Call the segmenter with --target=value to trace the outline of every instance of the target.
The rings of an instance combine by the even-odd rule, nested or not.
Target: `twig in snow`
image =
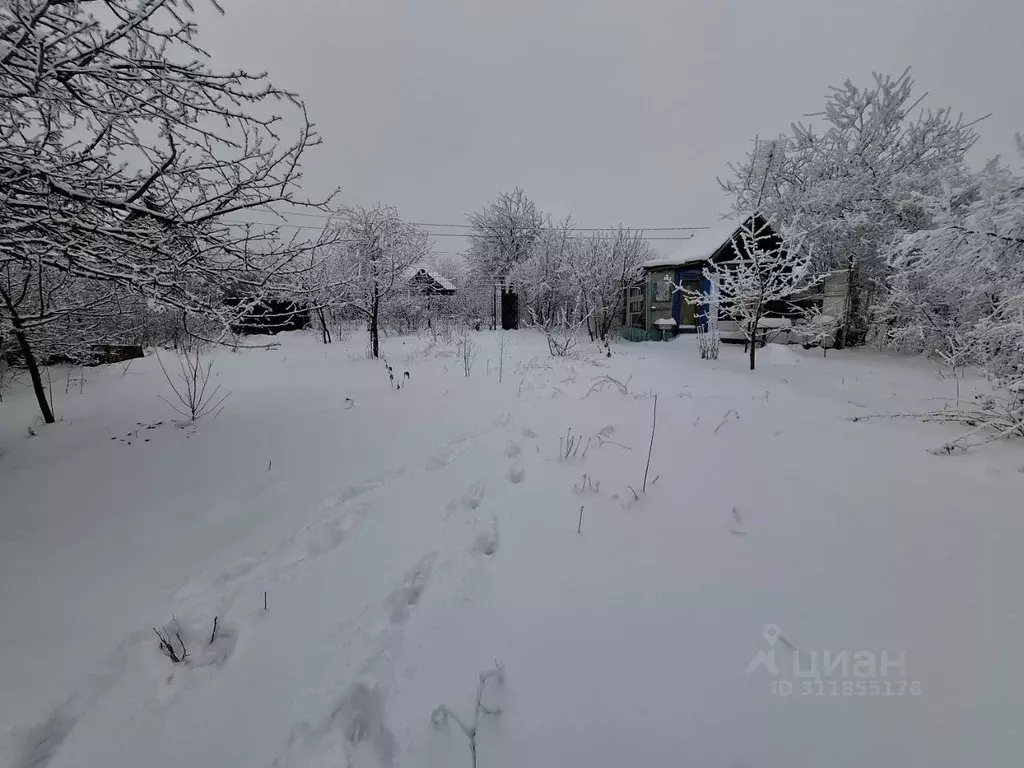
[[[735,524],[729,526],[729,530],[732,535],[740,537],[746,536],[747,532],[742,529],[743,523],[743,519],[741,514],[737,508],[733,506],[731,513],[732,518]]]
[[[622,444],[614,441],[609,440],[599,437],[596,446],[597,448],[601,448],[605,445],[610,445],[618,447],[627,450],[631,450],[631,447]]]
[[[729,419],[730,415],[732,415],[738,420],[740,417],[737,411],[733,409],[729,409],[725,414],[719,424],[713,431],[716,435],[721,428]]]
[[[652,431],[644,477],[642,491],[646,492],[647,478],[649,470],[656,428],[656,420],[658,396],[656,394],[654,397]]]
[[[577,533],[580,534],[581,532],[582,521],[584,510],[584,506],[581,505],[579,516],[578,527]]]
[[[264,591],[264,610],[267,610],[267,593],[268,592]]]
[[[627,486],[627,487],[632,493],[634,497],[634,499],[638,501],[639,499],[637,492],[631,487],[633,486]]]
[[[620,394],[626,395],[629,394],[628,385],[631,380],[631,375],[624,383],[608,375],[602,375],[593,379],[592,384],[584,399],[588,397],[596,392],[600,392],[609,387],[613,387],[618,390]]]
[[[272,465],[272,460],[271,458],[268,462],[268,466],[266,471],[270,472]]]
[[[499,685],[504,683],[504,669],[496,660],[494,668],[480,673],[476,696],[476,700],[472,724],[468,725],[464,722],[446,705],[441,705],[436,708],[431,715],[431,721],[435,726],[440,725],[451,719],[457,724],[469,741],[472,768],[477,768],[477,744],[476,740],[478,729],[480,714],[499,715],[502,710],[489,708],[483,705],[482,700],[487,681],[494,677]]]
[[[160,650],[175,664],[180,663],[181,660],[173,646],[170,642],[170,637],[162,633],[155,627],[152,627],[154,632],[158,638]]]
[[[572,430],[570,426],[567,431],[565,438],[560,438],[559,458],[562,460],[578,456],[580,448],[583,443],[582,436],[571,436]],[[584,451],[584,458],[589,447],[592,438],[588,438],[586,449]]]
[[[218,617],[216,615],[213,622],[213,626],[209,642],[212,645],[215,639],[216,635],[218,621]]]
[[[170,631],[166,629],[162,632],[154,627],[153,630],[158,637],[160,650],[175,664],[183,662],[189,655],[186,646],[181,637],[180,630],[175,629],[175,636],[181,648],[181,653],[176,650],[171,640]],[[172,622],[176,625],[176,621],[172,618]]]
[[[181,637],[180,631],[176,631],[175,635],[178,641],[182,648],[181,660],[184,660],[189,655],[187,649]]]

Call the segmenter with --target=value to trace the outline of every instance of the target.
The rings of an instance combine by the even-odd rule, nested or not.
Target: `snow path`
[[[382,766],[468,766],[466,740],[454,727],[432,727],[428,715],[440,703],[470,718],[476,675],[499,659],[509,672],[500,715],[481,720],[482,766],[668,764],[789,765],[1018,764],[1023,753],[1014,732],[1024,679],[1018,653],[1024,576],[1018,564],[1024,524],[1019,508],[1024,453],[1014,444],[953,458],[926,453],[949,430],[907,422],[849,423],[848,414],[918,406],[943,386],[925,367],[866,354],[836,354],[824,362],[791,350],[767,350],[754,376],[725,360],[707,368],[679,344],[622,345],[611,360],[549,361],[541,339],[516,336],[502,386],[480,363],[468,381],[445,355],[390,339],[389,361],[412,374],[408,390],[388,390],[381,366],[293,337],[281,349],[218,357],[235,393],[221,418],[185,431],[163,426],[124,443],[140,416],[160,418],[151,381],[100,370],[84,396],[59,403],[71,422],[28,441],[16,419],[0,423],[4,537],[0,537],[0,766]],[[768,625],[780,625],[787,642],[802,649],[908,649],[909,674],[925,686],[920,698],[772,698],[767,673],[746,674]],[[174,615],[184,629],[196,664],[176,667],[158,653],[152,631]],[[626,486],[640,487],[649,436],[652,389],[659,392],[659,426],[647,495],[636,501]],[[585,457],[558,458],[558,445],[568,429],[592,440]],[[630,394],[587,393],[594,377],[607,373],[630,383]],[[204,647],[215,615],[224,639]]]

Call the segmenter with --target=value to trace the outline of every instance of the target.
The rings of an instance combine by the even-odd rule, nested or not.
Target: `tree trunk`
[[[757,344],[759,322],[761,315],[760,309],[755,315],[751,323],[750,331],[749,358],[749,370],[755,371],[755,356]]]
[[[11,317],[15,335],[24,357],[26,366],[29,371],[34,391],[44,422],[48,424],[54,423],[55,419],[46,395],[37,362],[33,353],[26,334],[22,328],[20,319],[15,315]]]
[[[371,354],[374,359],[379,358],[379,298],[376,287],[371,307],[370,326]]]
[[[10,315],[13,329],[24,357],[26,366],[29,370],[34,392],[36,396],[44,422],[51,425],[55,420],[43,386],[37,362],[33,353],[19,315],[8,293],[0,287],[0,295]]]
[[[328,344],[332,342],[331,336],[322,307],[318,307],[316,310],[321,325],[322,333],[322,339],[324,344]]]

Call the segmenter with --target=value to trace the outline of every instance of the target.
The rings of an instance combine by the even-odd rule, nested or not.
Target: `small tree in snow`
[[[707,305],[709,312],[722,314],[738,323],[748,345],[750,370],[754,370],[757,343],[761,340],[761,322],[769,303],[785,300],[817,281],[809,277],[810,253],[803,248],[803,235],[781,238],[764,218],[754,214],[748,218],[732,238],[733,258],[715,263],[705,269],[704,274],[713,287],[710,291],[694,291],[675,284],[675,290],[683,293],[684,301]]]
[[[162,400],[178,413],[193,422],[212,413],[216,415],[231,392],[220,395],[221,385],[215,385],[211,387],[212,371],[215,359],[211,358],[204,364],[201,358],[201,345],[196,345],[190,350],[180,350],[177,355],[179,372],[174,379],[164,365],[163,361],[157,353],[159,365],[178,403],[161,396]]]

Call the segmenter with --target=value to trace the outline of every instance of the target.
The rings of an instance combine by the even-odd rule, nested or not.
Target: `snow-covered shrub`
[[[823,356],[827,356],[827,350],[835,346],[839,325],[838,321],[835,317],[821,313],[820,310],[810,310],[793,329],[792,338],[806,349],[817,346],[822,348]]]
[[[589,315],[581,315],[577,307],[573,306],[569,309],[562,308],[540,320],[531,308],[531,314],[533,318],[533,326],[541,330],[546,338],[550,355],[557,357],[563,357],[570,356],[580,343],[582,330],[589,319]]]
[[[959,175],[947,174],[940,194],[924,199],[930,225],[899,240],[889,252],[891,275],[877,321],[877,332],[883,344],[900,350],[930,354],[950,369],[956,382],[956,401],[941,412],[945,419],[976,427],[953,445],[966,447],[976,433],[990,427],[992,436],[1024,436],[1024,414],[1021,409],[1021,394],[1024,384],[1024,176],[992,161],[982,171],[965,180]],[[979,366],[993,380],[997,391],[966,398],[960,388],[966,367]],[[1024,141],[1017,140],[1024,155]]]
[[[717,360],[719,355],[720,347],[720,338],[718,334],[716,326],[707,327],[703,325],[698,324],[696,331],[697,344],[701,359],[710,360]]]

